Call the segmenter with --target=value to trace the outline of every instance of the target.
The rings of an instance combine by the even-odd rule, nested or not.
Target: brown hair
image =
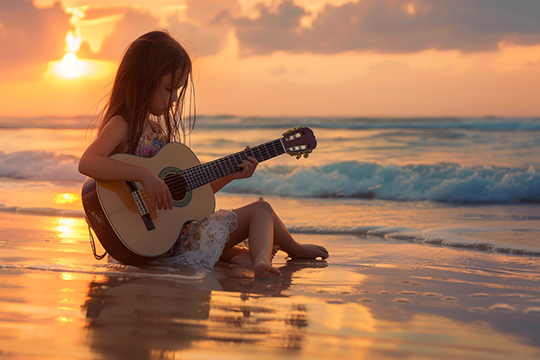
[[[182,110],[186,91],[190,84],[190,96],[193,95],[192,70],[192,62],[185,48],[168,33],[164,31],[152,31],[141,36],[130,44],[123,56],[118,69],[108,101],[101,113],[98,135],[112,117],[119,115],[127,122],[129,128],[125,146],[128,153],[134,153],[145,126],[149,114],[148,110],[155,92],[162,77],[172,73],[173,84],[182,85],[175,109],[165,114],[161,120],[160,130],[168,142],[179,139],[179,126],[185,132],[184,125],[181,121]],[[195,111],[188,114],[190,127],[194,124]],[[187,81],[183,84],[177,84],[184,76]]]

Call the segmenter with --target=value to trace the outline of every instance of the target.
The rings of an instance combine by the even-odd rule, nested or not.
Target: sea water
[[[280,216],[293,233],[324,234],[348,234],[361,239],[366,236],[377,237],[386,243],[400,241],[455,247],[477,251],[499,252],[536,257],[540,255],[540,118],[380,118],[274,117],[199,116],[189,143],[202,162],[210,161],[258,144],[281,137],[284,131],[300,125],[311,127],[319,145],[307,159],[296,159],[285,155],[261,163],[252,178],[230,183],[220,193],[217,205],[236,206],[262,197],[281,210]],[[95,134],[89,128],[90,118],[0,118],[0,211],[78,217],[84,217],[80,201],[76,202],[84,176],[77,172],[78,159]]]

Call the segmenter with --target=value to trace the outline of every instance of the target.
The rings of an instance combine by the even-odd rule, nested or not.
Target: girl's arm
[[[87,149],[82,156],[79,162],[79,172],[97,180],[126,181],[137,181],[141,183],[151,202],[152,207],[162,209],[173,209],[173,204],[172,197],[168,188],[162,180],[144,167],[127,164],[109,157],[113,152],[117,148],[122,144],[127,137],[128,131],[128,125],[121,117],[115,116],[108,122],[102,130],[99,136]]]

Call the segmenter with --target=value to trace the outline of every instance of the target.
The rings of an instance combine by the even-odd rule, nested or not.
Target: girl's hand
[[[168,209],[173,210],[173,201],[172,196],[169,189],[163,180],[149,171],[144,174],[142,182],[141,183],[150,201],[150,206],[155,209],[162,209],[166,210]]]
[[[247,160],[243,160],[242,164],[239,164],[240,171],[233,173],[234,177],[234,179],[239,179],[248,178],[252,176],[258,164],[258,161],[254,158],[249,156]],[[249,149],[249,146],[247,146],[246,149]]]

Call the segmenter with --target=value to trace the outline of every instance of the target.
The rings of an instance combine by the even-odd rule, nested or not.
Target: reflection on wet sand
[[[136,268],[94,262],[89,253],[84,221],[70,222],[44,217],[26,217],[4,214],[4,226],[10,229],[4,236],[0,261],[0,357],[32,359],[242,359],[271,360],[278,359],[401,359],[536,360],[540,358],[540,341],[538,329],[540,296],[538,259],[397,243],[382,247],[378,238],[373,240],[319,235],[316,242],[333,249],[330,262],[288,262],[278,257],[275,262],[285,275],[281,282],[253,281],[253,267],[219,264],[213,270],[178,268]],[[67,230],[59,225],[78,229],[68,242],[61,235]],[[299,234],[300,241],[307,242],[315,235]],[[24,228],[29,224],[40,229]]]
[[[86,313],[88,335],[92,350],[107,358],[146,359],[160,357],[170,358],[175,353],[189,348],[196,342],[204,342],[207,350],[220,343],[254,344],[265,348],[295,350],[301,349],[308,321],[306,305],[290,299],[283,293],[291,284],[294,271],[309,267],[326,267],[325,261],[292,262],[280,269],[284,276],[282,281],[254,281],[251,269],[240,266],[230,267],[223,265],[207,277],[198,280],[164,279],[135,276],[104,275],[94,279],[89,286],[88,296],[83,308]],[[266,297],[277,297],[279,301],[257,301]]]

